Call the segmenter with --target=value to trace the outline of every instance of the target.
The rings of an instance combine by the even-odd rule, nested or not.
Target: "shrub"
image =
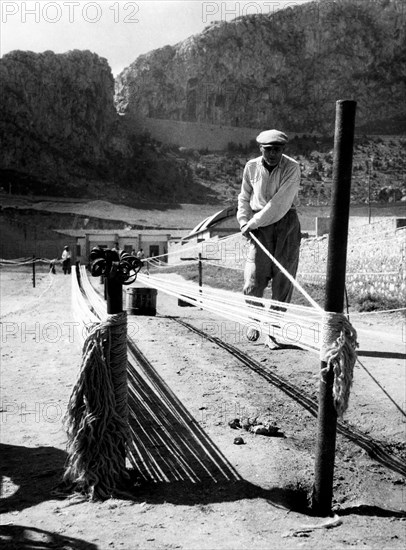
[[[361,312],[365,312],[387,310],[400,308],[405,306],[402,302],[394,298],[388,298],[380,296],[375,296],[368,292],[367,294],[358,298],[356,302],[358,307],[356,308]]]

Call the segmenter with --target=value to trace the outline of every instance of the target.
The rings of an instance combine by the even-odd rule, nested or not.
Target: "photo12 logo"
[[[54,423],[62,421],[64,411],[59,403],[51,401],[45,402],[31,402],[29,403],[3,400],[0,405],[0,411],[1,413],[0,422],[5,423],[15,420],[21,423],[31,422],[40,423],[44,422],[49,423]]]
[[[33,341],[37,344],[44,343],[48,343],[55,344],[62,341],[73,343],[81,343],[86,339],[93,327],[92,323],[87,325],[76,321],[67,321],[62,323],[50,322],[43,324],[36,322],[28,323],[24,322],[18,323],[10,321],[0,323],[0,343],[4,344],[8,342],[17,341],[23,343],[32,343]],[[137,341],[136,336],[139,330],[139,325],[134,322],[127,322],[127,336],[132,339],[135,344]]]
[[[344,5],[336,0],[297,0],[253,1],[245,0],[240,2],[222,1],[212,1],[202,2],[201,14],[203,23],[216,23],[220,21],[227,22],[240,17],[252,15],[269,15],[281,10],[292,8],[306,4],[306,12],[314,22],[321,25],[325,25],[329,20],[335,22],[336,18],[340,16]],[[368,4],[373,6],[374,9],[384,9],[390,4],[389,0],[382,0],[380,3],[375,0],[364,0],[361,2],[348,2],[353,18],[365,19],[365,10],[368,9]],[[400,34],[405,23],[406,8],[406,4],[405,0],[393,1],[390,8],[396,15],[393,21],[395,27],[394,32]]]
[[[202,19],[203,23],[217,20],[222,21],[231,21],[231,20],[242,16],[264,14],[271,14],[284,8],[293,7],[301,4],[301,2],[295,1],[282,0],[280,1],[247,1],[235,2],[225,1],[219,2],[211,1],[202,3]]]
[[[25,2],[13,1],[3,1],[1,4],[1,20],[3,24],[17,20],[22,23],[58,23],[62,21],[72,23],[80,21],[92,24],[108,19],[116,23],[139,23],[138,15],[140,10],[139,5],[134,2],[125,2],[121,1],[111,2],[93,2],[65,1],[61,2],[53,1],[29,1]]]

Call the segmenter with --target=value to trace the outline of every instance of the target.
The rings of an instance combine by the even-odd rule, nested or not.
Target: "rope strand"
[[[68,458],[64,479],[81,492],[89,495],[91,499],[109,499],[120,481],[126,475],[125,464],[125,452],[129,439],[127,395],[127,366],[126,327],[127,321],[126,312],[108,316],[106,320],[92,325],[83,346],[83,357],[78,380],[73,389],[65,418],[68,440],[67,448]]]
[[[328,371],[332,368],[334,373],[333,395],[335,408],[337,412],[338,416],[342,416],[348,407],[349,397],[353,379],[353,370],[357,358],[356,349],[358,346],[357,337],[357,333],[343,313],[324,312],[323,317],[322,343],[320,351],[320,360],[326,363],[326,367],[321,370],[321,378],[323,381]]]

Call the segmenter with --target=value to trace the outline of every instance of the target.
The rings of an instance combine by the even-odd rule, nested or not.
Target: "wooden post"
[[[123,295],[122,286],[121,282],[118,282],[116,278],[112,278],[107,276],[105,279],[105,284],[107,307],[107,313],[112,314],[121,313],[123,310]]]
[[[336,114],[334,147],[333,190],[327,266],[327,275],[325,295],[325,311],[343,313],[347,246],[353,147],[356,101],[340,100],[336,102]],[[313,491],[312,506],[313,510],[317,515],[324,516],[330,515],[333,492],[333,483],[335,452],[337,415],[334,405],[332,389],[334,380],[334,374],[331,367],[320,381],[318,419],[318,434],[315,465],[315,481]],[[326,368],[326,363],[322,360],[321,369]]]
[[[111,272],[104,277],[105,283],[105,297],[107,304],[107,314],[117,314],[123,312],[123,286],[121,281],[115,276],[111,276]],[[110,349],[110,363],[115,365],[119,364],[122,351],[121,349],[117,349],[116,342],[112,342]],[[118,373],[116,378],[113,372],[113,380],[114,392],[116,396],[119,394],[119,387],[122,382],[122,372],[127,369],[127,362],[122,366],[122,371]],[[127,403],[121,403],[119,407],[117,403],[117,412],[122,419],[126,416]],[[126,451],[124,445],[119,447],[122,463],[122,468],[125,469]],[[116,261],[119,261],[119,256],[116,252]]]
[[[32,278],[33,288],[35,288],[36,284],[36,280],[35,263],[35,258],[36,260],[35,254],[33,254],[32,267]]]
[[[103,498],[111,496],[113,490],[120,486],[126,477],[126,444],[129,434],[128,420],[127,355],[127,331],[126,314],[122,312],[122,284],[131,276],[130,272],[139,266],[132,259],[124,265],[116,251],[94,247],[90,255],[91,274],[96,277],[105,272],[107,299],[107,319],[101,321],[95,332],[89,335],[88,346],[84,352],[82,364],[83,369],[74,390],[75,399],[71,399],[69,405],[69,459],[66,477],[82,491],[87,493],[93,498],[99,495]],[[95,384],[88,384],[88,376],[82,376],[83,371],[88,372],[99,368],[98,355],[88,352],[103,346],[105,364],[111,373],[104,373],[102,368]],[[122,422],[111,422],[105,417],[108,413],[120,418]],[[92,397],[92,392],[98,392],[97,399]],[[97,445],[95,450],[89,448],[90,444]],[[96,441],[91,436],[95,433]]]
[[[202,281],[203,283],[202,276],[202,255],[200,252],[198,255],[199,260],[198,263],[198,272],[199,290],[199,294],[202,295]]]
[[[202,255],[200,252],[198,255],[199,260],[198,263],[199,281],[199,286],[201,289],[202,285]]]
[[[373,166],[373,157],[371,157],[368,162],[368,222],[370,225],[371,221],[371,178]]]
[[[77,279],[80,285],[81,278],[80,269],[80,261],[76,261],[75,264],[75,270]]]

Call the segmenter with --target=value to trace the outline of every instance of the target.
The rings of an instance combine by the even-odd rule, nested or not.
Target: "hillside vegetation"
[[[406,200],[406,159],[404,154],[406,143],[406,137],[401,136],[383,137],[356,136],[354,147],[351,204],[364,204],[370,203],[384,204]],[[199,185],[207,189],[208,197],[216,197],[222,204],[235,204],[241,185],[243,169],[248,159],[261,155],[254,140],[247,148],[230,142],[227,152],[219,153],[204,151],[172,149],[174,155],[181,154]],[[325,205],[330,203],[332,183],[333,161],[333,150],[334,144],[332,138],[300,137],[295,136],[288,145],[285,153],[299,161],[302,169],[301,199],[304,205]]]

